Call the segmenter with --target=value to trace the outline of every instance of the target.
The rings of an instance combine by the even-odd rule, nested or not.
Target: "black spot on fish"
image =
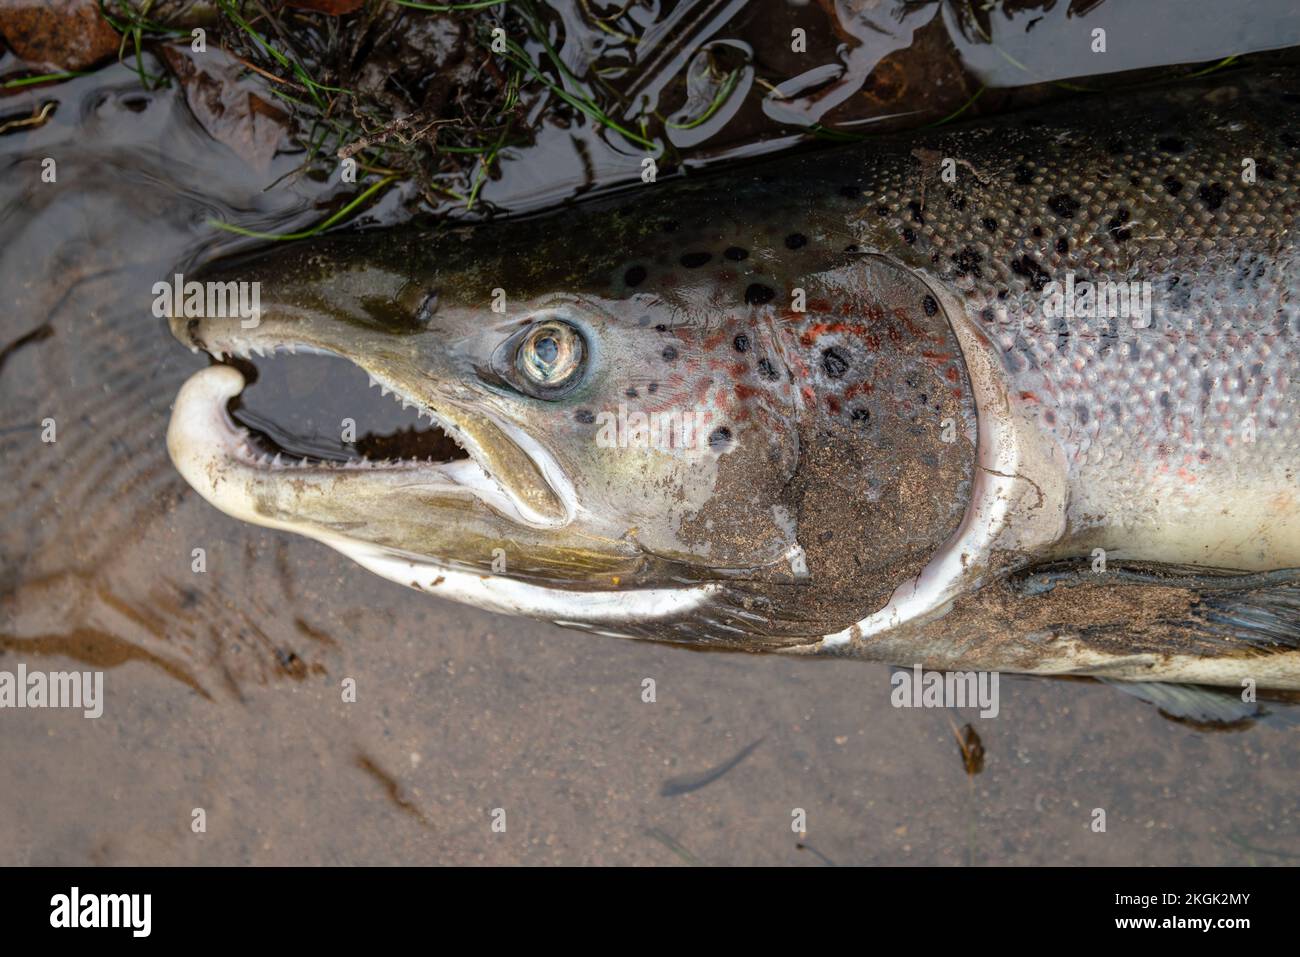
[[[1066,219],[1072,218],[1081,205],[1076,199],[1066,194],[1057,194],[1049,199],[1047,204],[1050,209],[1060,217]]]
[[[1219,183],[1215,182],[1205,185],[1198,188],[1198,195],[1206,204],[1208,209],[1212,211],[1219,209],[1229,192]]]
[[[980,311],[980,320],[986,324],[991,324],[995,321],[996,314],[993,308],[986,306]]]
[[[653,395],[658,391],[658,382],[651,382],[648,386],[648,392]]]
[[[624,281],[627,286],[632,287],[636,287],[646,279],[647,275],[646,269],[643,266],[638,265],[628,268],[624,275]]]
[[[656,324],[655,329],[658,332],[663,333],[668,331],[668,327],[665,323]]]
[[[878,205],[876,208],[877,215],[883,218],[889,215],[889,210],[887,206],[883,205]]]
[[[590,410],[580,409],[575,412],[575,417],[577,421],[583,424],[592,424],[595,420],[595,416]]]
[[[1076,413],[1079,423],[1086,426],[1090,420],[1090,411],[1086,405],[1082,403],[1078,403],[1075,408]]]
[[[1029,255],[1025,254],[1019,259],[1011,261],[1010,265],[1013,272],[1029,280],[1035,291],[1041,291],[1051,280],[1051,274],[1044,269]]]
[[[709,447],[716,452],[724,452],[730,447],[732,440],[732,434],[729,428],[723,426],[713,430],[708,439]]]
[[[1055,248],[1058,253],[1062,255],[1068,254],[1069,246],[1068,240],[1064,237],[1058,237],[1055,241]]]
[[[910,245],[914,244],[916,239],[916,234],[912,229],[905,227],[902,231],[902,237],[907,244]]]
[[[688,268],[698,268],[708,263],[712,258],[712,254],[706,251],[698,251],[685,254],[680,257],[680,262],[683,267]]]
[[[995,232],[997,229],[997,221],[991,217],[984,217],[981,222],[985,229],[990,232]]]
[[[666,346],[661,353],[662,358],[666,361],[671,362],[678,358],[678,352],[676,348],[672,346]]]
[[[1177,177],[1170,175],[1163,180],[1163,185],[1167,192],[1172,196],[1177,196],[1182,190],[1184,185]]]
[[[1179,310],[1185,309],[1190,305],[1191,291],[1190,285],[1181,285],[1181,276],[1173,276],[1168,282],[1167,289],[1170,294],[1169,302],[1172,307]]]
[[[1186,144],[1181,138],[1173,136],[1160,138],[1156,144],[1157,148],[1163,151],[1176,154],[1184,152],[1186,148]]]
[[[632,399],[638,398],[639,393],[635,387],[629,387],[625,392],[625,397]]]
[[[775,291],[770,287],[760,283],[752,283],[746,288],[744,296],[745,302],[752,305],[757,304],[764,304],[770,302],[775,296]]]
[[[972,274],[977,278],[981,276],[980,265],[983,259],[979,252],[968,246],[952,257],[957,267],[958,275],[963,276]]]
[[[779,379],[779,374],[772,363],[767,357],[762,357],[757,364],[761,375],[765,378],[774,381]]]
[[[808,240],[803,234],[797,233],[792,233],[785,237],[784,243],[787,248],[793,250],[801,248],[807,244]]]
[[[727,260],[737,262],[745,260],[749,255],[747,250],[736,246],[731,246],[724,250],[723,255]]]
[[[1014,178],[1015,185],[1031,185],[1033,178],[1033,171],[1028,165],[1021,163],[1015,167]]]
[[[1259,162],[1256,169],[1258,177],[1264,179],[1272,181],[1276,179],[1276,168],[1271,162]]]
[[[908,208],[911,213],[911,217],[913,221],[921,225],[925,224],[923,209],[919,201],[913,200],[908,203]]]
[[[926,295],[922,301],[923,310],[927,316],[934,316],[938,310],[938,305],[936,300],[930,295]]]
[[[1131,238],[1131,230],[1125,228],[1131,217],[1130,211],[1125,208],[1120,208],[1107,224],[1107,229],[1116,241],[1126,241]]]
[[[950,191],[948,195],[949,202],[953,209],[960,211],[965,209],[966,205],[966,200],[965,195],[957,191]]]
[[[842,378],[849,369],[849,358],[839,349],[834,346],[823,350],[822,361],[823,369],[830,378]]]
[[[1033,235],[1037,238],[1041,238],[1044,234],[1042,227],[1039,225],[1035,225],[1031,231]]]
[[[744,353],[748,351],[750,347],[750,341],[747,335],[742,333],[736,335],[733,340],[733,346],[737,352]]]
[[[1172,405],[1171,397],[1168,391],[1162,391],[1157,398],[1159,404],[1165,411],[1169,411]]]
[[[864,425],[870,422],[871,415],[869,410],[864,407],[858,407],[853,409],[850,415],[851,421]]]

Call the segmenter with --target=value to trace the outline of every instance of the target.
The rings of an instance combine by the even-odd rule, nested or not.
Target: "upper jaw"
[[[315,336],[294,336],[294,323],[265,323],[248,330],[234,320],[170,319],[173,334],[194,351],[207,350],[214,358],[274,356],[279,352],[321,352],[341,356],[367,370],[373,385],[431,422],[468,454],[468,458],[438,464],[417,459],[378,462],[356,459],[343,463],[292,461],[258,452],[249,433],[231,420],[225,404],[245,387],[243,375],[232,366],[214,366],[196,373],[178,393],[168,434],[169,453],[186,479],[219,508],[244,519],[266,523],[266,515],[251,514],[256,488],[290,480],[300,487],[304,481],[385,483],[396,481],[462,500],[469,494],[509,521],[538,528],[555,528],[571,522],[575,509],[572,485],[547,451],[508,421],[466,403],[447,401],[436,390],[436,380],[412,361],[393,361],[397,354],[388,336],[368,350],[365,341],[327,344]],[[377,353],[385,356],[382,365],[372,362]]]

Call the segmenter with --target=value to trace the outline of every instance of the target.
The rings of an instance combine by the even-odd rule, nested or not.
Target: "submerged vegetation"
[[[367,175],[386,186],[401,179],[418,183],[432,206],[440,205],[439,194],[473,209],[485,177],[519,121],[519,76],[506,74],[481,52],[478,40],[509,14],[504,1],[446,5],[386,2],[367,4],[347,19],[297,9],[287,4],[218,0],[221,43],[236,59],[267,80],[267,92],[282,101],[294,122],[296,138],[305,148],[304,171],[328,177],[346,160],[355,163],[358,181]],[[376,192],[373,184],[362,196]]]

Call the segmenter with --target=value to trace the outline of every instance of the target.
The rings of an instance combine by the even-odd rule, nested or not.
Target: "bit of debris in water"
[[[677,776],[666,780],[659,791],[661,796],[672,797],[698,790],[716,781],[744,761],[765,739],[760,738],[747,746],[729,760],[712,769],[700,773]]]

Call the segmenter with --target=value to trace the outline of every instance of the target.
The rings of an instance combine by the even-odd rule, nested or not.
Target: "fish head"
[[[945,323],[897,264],[863,258],[854,247],[842,212],[827,218],[801,193],[782,193],[757,180],[747,189],[681,191],[656,204],[574,209],[562,215],[428,235],[407,229],[325,238],[208,272],[207,283],[257,283],[257,319],[174,314],[171,329],[183,343],[218,355],[315,349],[351,360],[400,401],[415,407],[457,452],[445,461],[290,463],[266,458],[225,409],[245,384],[237,368],[222,364],[199,373],[180,392],[169,433],[169,451],[182,474],[213,505],[240,519],[317,538],[394,581],[477,605],[604,632],[752,648],[806,642],[879,606],[955,528],[964,509],[973,421],[959,376],[932,357],[959,354]],[[945,415],[956,422],[961,444],[938,439]]]
[[[207,272],[204,283],[258,283],[257,317],[176,314],[169,319],[176,338],[217,357],[319,351],[348,359],[449,439],[447,461],[317,462],[272,456],[232,419],[226,406],[246,385],[234,365],[214,365],[196,374],[180,391],[168,437],[171,456],[184,477],[212,504],[239,519],[319,539],[394,581],[499,610],[596,625],[674,615],[705,600],[722,582],[770,568],[789,580],[797,529],[784,507],[785,488],[799,462],[789,387],[735,392],[731,369],[751,348],[742,332],[719,321],[708,283],[641,289],[623,254],[572,262],[510,256],[502,243],[461,247],[446,239],[433,251],[411,234],[322,241]],[[540,233],[522,243],[545,243]]]

